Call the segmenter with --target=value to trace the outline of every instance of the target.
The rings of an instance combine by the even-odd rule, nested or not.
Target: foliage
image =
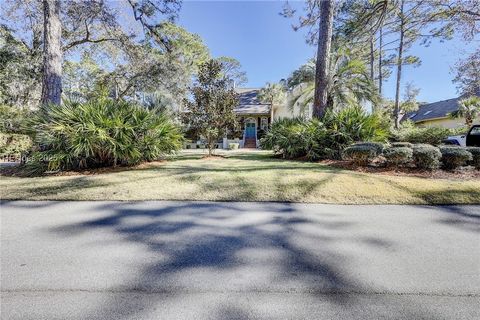
[[[34,105],[38,100],[40,96],[41,62],[41,48],[37,41],[38,34],[34,34],[31,39],[32,47],[25,46],[25,43],[15,37],[13,31],[0,23],[0,104],[6,104],[14,106],[30,107]]]
[[[375,156],[380,155],[383,151],[385,149],[385,145],[383,143],[377,142],[358,142],[353,145],[360,146],[365,146],[373,148],[375,151]]]
[[[27,129],[27,121],[30,117],[30,113],[28,110],[14,106],[0,105],[0,132],[9,133],[26,133]]]
[[[29,151],[32,146],[32,140],[28,135],[20,134],[4,133],[0,133],[0,157],[10,157],[12,156],[18,158],[20,155]]]
[[[231,150],[237,150],[239,147],[239,143],[229,143],[228,145],[228,149]]]
[[[310,160],[326,158],[339,158],[343,149],[355,142],[362,141],[385,141],[387,134],[387,130],[383,128],[380,119],[375,115],[368,114],[359,107],[351,107],[338,111],[328,110],[322,121],[314,120],[306,120],[302,118],[286,119],[281,119],[273,122],[272,127],[261,141],[262,148],[267,149],[272,149],[276,153],[281,155],[285,158],[295,158],[304,157]]]
[[[465,99],[460,100],[458,104],[458,110],[452,113],[450,117],[457,118],[464,118],[466,126],[469,128],[472,126],[474,120],[480,113],[480,97],[476,96],[472,96]]]
[[[413,144],[409,142],[392,142],[391,144],[391,148],[398,148],[402,147],[411,148],[413,147]]]
[[[397,146],[395,147],[391,147],[384,150],[383,155],[386,159],[388,165],[394,165],[396,166],[405,164],[411,161],[412,159],[413,154],[413,150],[411,148],[402,146]]]
[[[222,75],[230,80],[235,83],[235,86],[239,86],[245,84],[248,80],[246,72],[242,70],[241,63],[236,59],[231,57],[223,56],[216,59],[217,61],[221,63],[222,67]]]
[[[391,132],[391,139],[394,141],[408,142],[410,143],[417,144],[422,143],[434,145],[440,145],[444,139],[445,139],[449,136],[457,134],[464,131],[464,128],[455,129],[451,129],[440,127],[435,126],[422,128],[423,127],[417,127],[410,121],[405,121],[398,130],[393,129]]]
[[[29,166],[39,171],[52,170],[79,169],[103,166],[129,165],[138,163],[142,161],[151,161],[177,150],[181,147],[183,138],[178,127],[166,115],[145,109],[129,102],[104,99],[82,103],[67,101],[62,105],[43,106],[32,120],[32,126],[36,130],[35,141],[41,150],[31,156],[35,159]]]
[[[350,160],[354,163],[358,165],[367,165],[370,160],[376,156],[376,151],[375,147],[362,144],[357,145],[353,145],[346,148],[343,152],[343,158]]]
[[[353,104],[358,104],[367,101],[376,104],[379,100],[375,85],[369,78],[369,74],[364,62],[354,57],[351,50],[347,48],[339,48],[331,54],[331,58],[327,92],[327,99],[330,106],[336,109],[343,108]],[[294,71],[287,81],[288,86],[294,97],[290,101],[290,107],[299,106],[301,110],[305,110],[308,105],[312,104],[314,99],[315,79],[315,64],[310,60],[307,64]]]
[[[457,89],[460,94],[469,96],[471,95],[480,94],[480,49],[476,49],[476,51],[464,58],[457,61],[452,69],[454,76],[453,82],[457,85]]]
[[[442,155],[439,148],[426,144],[420,144],[418,145],[414,145],[413,150],[413,159],[415,164],[419,169],[432,170],[437,169],[440,164],[440,160]]]
[[[274,108],[274,106],[281,105],[285,102],[286,98],[286,93],[285,88],[282,84],[278,83],[271,83],[267,82],[266,86],[260,90],[258,94],[258,98],[262,103],[266,103],[271,104],[271,107]]]
[[[362,141],[384,142],[387,138],[388,134],[387,126],[377,114],[368,114],[365,110],[358,106],[351,106],[338,111],[330,110],[326,113],[322,121],[325,127],[329,131],[327,136],[329,148],[340,151],[355,142]]]
[[[182,116],[184,121],[190,129],[195,131],[206,139],[209,152],[211,155],[218,140],[225,135],[226,128],[235,125],[236,119],[234,109],[238,104],[238,98],[231,84],[231,79],[222,74],[222,63],[214,59],[212,59],[200,66],[198,78],[192,90],[193,100],[185,99],[185,105],[186,109]]]
[[[262,149],[270,149],[284,158],[291,159],[306,157],[311,160],[318,159],[321,146],[319,143],[322,140],[324,132],[322,124],[315,120],[307,121],[302,118],[283,118],[275,121],[270,129],[260,141]]]
[[[476,168],[478,170],[480,170],[480,147],[467,147],[467,149],[472,155],[472,159],[470,162],[470,164]]]
[[[447,147],[441,147],[440,150],[442,155],[441,160],[444,168],[448,170],[452,170],[464,165],[468,162],[473,160],[472,155],[466,148],[449,146]]]

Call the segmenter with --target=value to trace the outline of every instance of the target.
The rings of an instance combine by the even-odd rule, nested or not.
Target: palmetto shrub
[[[407,147],[395,147],[391,146],[393,147],[388,148],[383,151],[383,155],[387,161],[387,165],[392,165],[396,166],[405,164],[411,161],[412,159],[413,154],[413,150],[411,148]]]
[[[360,141],[385,142],[388,136],[388,124],[384,123],[380,117],[376,114],[369,114],[359,106],[354,105],[337,111],[331,110],[327,111],[322,121],[328,133],[326,136],[327,140],[326,143],[340,154],[342,150],[354,143]]]
[[[468,163],[473,166],[478,170],[480,170],[480,147],[467,147],[467,149],[472,155],[472,160]]]
[[[33,155],[34,163],[40,171],[48,170],[78,169],[103,166],[128,165],[157,159],[163,155],[171,153],[181,148],[183,138],[179,127],[166,115],[152,110],[148,110],[130,102],[101,99],[83,103],[67,101],[61,105],[51,105],[42,107],[33,119],[31,124],[35,130],[35,140],[40,150]]]
[[[440,150],[442,155],[441,160],[444,168],[448,170],[452,170],[464,165],[468,162],[472,160],[472,154],[466,148],[449,146],[447,147],[441,147]]]
[[[261,145],[263,149],[270,149],[284,158],[292,159],[295,158],[305,157],[311,160],[319,159],[325,150],[321,150],[321,146],[319,143],[322,139],[325,132],[322,124],[315,120],[307,121],[302,118],[285,118],[275,121],[270,129],[261,140]]]
[[[440,160],[442,155],[439,148],[426,144],[419,144],[413,146],[413,159],[416,166],[420,169],[433,170],[438,168],[440,164]]]
[[[385,126],[377,116],[368,114],[359,107],[354,106],[338,111],[328,111],[321,121],[316,119],[306,120],[302,118],[286,119],[280,119],[274,122],[271,128],[261,140],[261,146],[265,149],[270,149],[285,158],[297,158],[304,157],[310,160],[315,160],[325,158],[340,158],[343,150],[354,142],[361,141],[385,141],[388,135],[388,131]]]

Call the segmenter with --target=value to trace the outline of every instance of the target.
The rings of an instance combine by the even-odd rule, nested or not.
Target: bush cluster
[[[29,165],[37,172],[53,170],[78,169],[105,166],[126,165],[155,160],[165,154],[171,153],[181,148],[183,138],[180,128],[165,114],[156,111],[143,108],[133,103],[106,99],[101,99],[83,103],[67,101],[61,105],[51,105],[42,107],[33,119],[31,124],[35,131],[35,139],[41,150],[31,155],[34,160]]]
[[[465,129],[464,128],[456,129],[451,129],[440,127],[427,127],[423,128],[414,126],[411,122],[405,122],[400,129],[391,131],[391,140],[396,141],[408,142],[414,144],[428,144],[437,146],[441,144],[443,140],[450,136],[459,134],[464,133]]]
[[[478,170],[480,170],[480,147],[468,147],[467,150],[471,153],[472,157],[471,161],[468,163],[473,166]]]
[[[408,148],[412,148],[413,146],[413,144],[409,142],[392,142],[391,145],[392,148],[404,148],[402,147]]]
[[[418,144],[413,146],[413,154],[412,154],[415,165],[420,169],[431,170],[437,169],[440,165],[440,160],[442,155],[439,148],[426,144]]]
[[[446,147],[441,147],[440,150],[442,155],[441,160],[444,168],[448,170],[452,170],[457,168],[466,164],[473,159],[472,154],[466,148],[451,146]]]
[[[237,150],[239,147],[239,143],[229,143],[228,145],[228,149],[231,150]]]
[[[393,146],[384,150],[383,155],[386,159],[387,165],[392,165],[396,166],[403,165],[412,161],[413,152],[412,148],[403,146]]]
[[[328,158],[340,158],[343,150],[356,141],[385,141],[388,135],[388,131],[378,116],[366,113],[362,108],[355,106],[338,111],[333,111],[329,110],[321,121],[315,119],[307,120],[301,118],[289,119],[281,119],[274,122],[271,128],[261,140],[261,145],[263,149],[270,149],[284,158],[299,158],[304,157],[310,160],[314,160]]]
[[[343,158],[347,160],[351,160],[354,164],[359,165],[367,165],[370,160],[374,158],[377,154],[377,150],[372,146],[364,144],[360,144],[354,145],[346,148],[343,152]]]

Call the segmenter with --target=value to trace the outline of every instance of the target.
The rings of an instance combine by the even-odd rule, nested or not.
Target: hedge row
[[[463,148],[456,146],[447,146],[437,147],[427,144],[413,144],[406,142],[396,142],[387,147],[380,143],[372,142],[359,142],[345,149],[343,153],[343,158],[351,161],[358,165],[367,165],[371,160],[380,155],[384,157],[385,161],[388,166],[399,166],[413,163],[417,168],[427,170],[433,170],[442,167],[447,170],[453,170],[462,166],[471,165],[480,171],[480,148],[476,147]]]

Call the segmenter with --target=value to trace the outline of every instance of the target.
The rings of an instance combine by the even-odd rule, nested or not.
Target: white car
[[[462,135],[450,136],[442,142],[446,144],[457,145],[464,147],[471,146],[473,146],[480,147],[480,125],[475,125],[470,128],[470,129],[466,135]]]

